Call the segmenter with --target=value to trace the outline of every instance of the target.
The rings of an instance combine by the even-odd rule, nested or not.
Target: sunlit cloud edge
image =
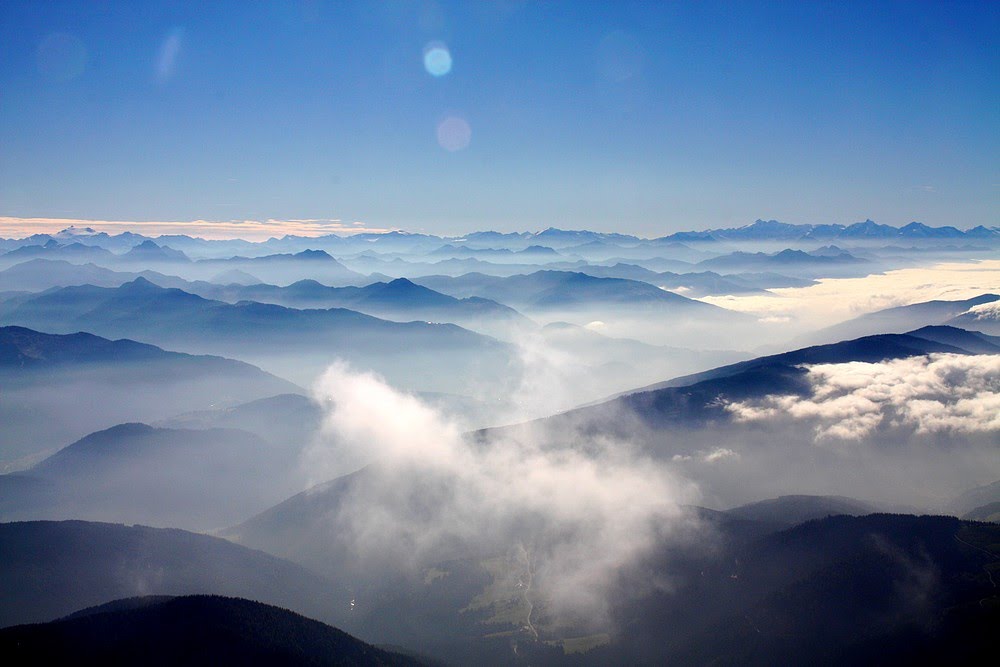
[[[239,239],[258,241],[287,235],[309,237],[316,237],[330,234],[349,235],[364,233],[385,233],[396,230],[390,228],[370,227],[361,221],[347,222],[337,219],[285,219],[212,221],[206,220],[176,221],[137,221],[60,218],[29,218],[0,216],[0,237],[21,238],[36,234],[53,234],[71,227],[80,229],[88,227],[98,232],[113,234],[129,231],[150,236],[182,234],[207,239]]]

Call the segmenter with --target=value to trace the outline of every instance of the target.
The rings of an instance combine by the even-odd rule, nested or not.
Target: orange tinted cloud
[[[209,239],[231,239],[238,238],[253,241],[261,241],[286,235],[313,237],[329,234],[384,233],[392,229],[368,227],[360,222],[347,223],[334,219],[245,220],[213,221],[200,220],[188,221],[119,221],[54,218],[25,218],[0,216],[0,237],[11,238],[20,238],[34,234],[55,233],[72,226],[80,228],[89,227],[95,230],[114,234],[129,231],[153,237],[162,235],[181,234]]]

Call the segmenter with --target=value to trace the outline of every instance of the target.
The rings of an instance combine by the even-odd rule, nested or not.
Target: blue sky
[[[0,2],[0,216],[122,220],[334,219],[376,227],[452,234],[474,229],[588,228],[653,236],[678,230],[740,225],[762,216],[790,222],[919,221],[963,227],[1000,224],[1000,48],[1000,3],[913,2],[749,3],[438,1],[227,3],[10,2]],[[451,71],[436,77],[424,68],[424,51],[435,41],[448,47]]]

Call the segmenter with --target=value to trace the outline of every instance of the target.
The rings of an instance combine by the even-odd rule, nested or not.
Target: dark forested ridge
[[[323,578],[293,563],[216,538],[181,530],[78,521],[0,523],[0,626],[48,621],[82,609],[117,599],[142,595],[179,595],[207,593],[245,597],[283,606],[327,621],[347,613],[350,595]]]
[[[121,600],[81,611],[63,619],[41,624],[17,626],[0,630],[0,649],[7,665],[99,664],[104,665],[259,665],[373,667],[411,666],[425,664],[418,660],[369,645],[333,627],[281,608],[244,599],[199,595],[179,597],[149,597]]]

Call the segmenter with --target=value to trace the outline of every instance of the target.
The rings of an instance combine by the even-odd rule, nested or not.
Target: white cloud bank
[[[363,558],[412,568],[427,564],[445,552],[460,549],[525,549],[536,585],[555,612],[600,619],[606,610],[606,590],[618,569],[642,555],[680,523],[682,515],[681,504],[696,501],[695,487],[676,478],[665,465],[639,455],[627,442],[580,442],[576,448],[504,439],[483,443],[464,437],[456,426],[413,396],[400,393],[371,373],[355,373],[342,363],[330,367],[313,388],[316,398],[327,410],[321,436],[305,457],[315,481],[324,481],[372,461],[371,482],[344,500],[336,525]]]
[[[805,326],[810,330],[833,324],[877,310],[937,299],[961,300],[989,292],[1000,292],[1000,259],[963,263],[945,263],[927,267],[901,269],[859,278],[838,278],[820,279],[818,283],[807,287],[769,289],[770,295],[707,296],[699,300],[722,307],[756,315],[764,322],[788,322]]]
[[[769,396],[761,401],[731,403],[727,407],[739,420],[750,421],[770,420],[784,417],[815,422],[816,439],[861,439],[883,426],[911,428],[920,434],[950,432],[1000,432],[1000,355],[978,355],[935,354],[877,363],[856,362],[807,366],[812,396]]]

